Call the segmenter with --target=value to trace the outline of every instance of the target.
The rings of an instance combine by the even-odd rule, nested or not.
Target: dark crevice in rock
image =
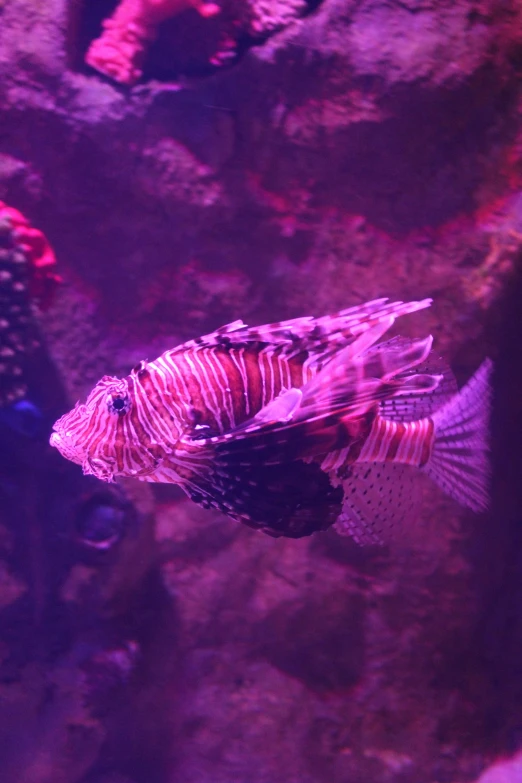
[[[486,687],[488,727],[491,742],[502,752],[513,753],[522,746],[522,722],[520,714],[520,703],[522,696],[522,680],[520,670],[520,653],[522,642],[522,593],[520,576],[522,572],[522,486],[520,479],[522,472],[522,406],[520,392],[522,381],[522,366],[519,337],[522,333],[522,274],[519,267],[518,273],[490,315],[487,339],[495,357],[494,400],[492,423],[493,478],[492,485],[492,509],[477,529],[476,520],[469,520],[474,532],[470,544],[482,598],[482,611],[478,622],[473,646],[482,666]]]
[[[68,26],[68,57],[70,69],[77,71],[90,71],[84,62],[84,57],[91,42],[101,34],[103,20],[110,16],[118,5],[119,0],[74,0],[70,3]]]
[[[498,72],[490,66],[485,66],[469,80],[452,88],[431,89],[419,82],[388,89],[377,79],[354,80],[352,89],[375,94],[376,111],[382,112],[382,120],[347,120],[343,126],[329,126],[326,113],[317,113],[315,105],[299,99],[299,86],[287,85],[294,102],[287,111],[279,129],[275,128],[254,147],[247,136],[244,153],[253,169],[258,171],[266,188],[274,192],[283,192],[290,182],[310,177],[314,180],[313,202],[316,207],[335,207],[363,215],[376,227],[399,236],[420,228],[437,227],[460,215],[472,214],[476,208],[475,191],[497,146],[510,143],[517,131],[517,85],[513,83],[499,84]],[[308,68],[304,65],[303,83],[307,81]],[[332,97],[333,111],[340,104]],[[310,73],[311,84],[315,75]]]
[[[331,595],[324,602],[316,603],[312,602],[294,607],[281,605],[259,628],[261,640],[259,651],[273,665],[282,671],[302,681],[309,688],[319,692],[338,691],[352,687],[360,678],[363,672],[365,643],[363,622],[364,606],[358,596],[343,596]]]

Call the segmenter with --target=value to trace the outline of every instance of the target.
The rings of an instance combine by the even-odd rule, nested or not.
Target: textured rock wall
[[[521,152],[520,93],[522,18],[517,2],[432,2],[326,1],[313,7],[294,3],[225,3],[219,21],[175,16],[151,45],[142,82],[123,88],[84,66],[83,55],[112,5],[14,0],[0,7],[0,198],[20,209],[51,239],[65,281],[54,308],[42,319],[49,354],[34,371],[49,422],[106,373],[124,373],[140,358],[152,358],[176,342],[239,317],[251,323],[331,310],[377,296],[435,298],[434,308],[405,322],[404,329],[431,333],[464,380],[487,352],[498,360],[498,406],[495,418],[495,491],[492,515],[473,518],[427,487],[424,518],[400,552],[361,550],[330,532],[297,542],[270,539],[192,506],[175,489],[126,486],[108,493],[46,447],[2,430],[0,616],[2,622],[0,740],[8,782],[155,783],[359,783],[456,783],[477,778],[488,760],[520,745],[519,519],[519,294]],[[210,62],[226,37],[229,54],[221,67]]]

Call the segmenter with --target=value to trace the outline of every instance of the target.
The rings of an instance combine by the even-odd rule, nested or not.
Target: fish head
[[[150,475],[157,467],[162,455],[156,444],[152,444],[139,425],[134,398],[134,390],[131,377],[120,379],[110,376],[104,376],[91,391],[84,403],[77,402],[74,408],[55,422],[49,444],[57,449],[67,459],[82,466],[84,474],[93,475],[102,481],[111,482],[115,476],[128,476],[140,478]]]

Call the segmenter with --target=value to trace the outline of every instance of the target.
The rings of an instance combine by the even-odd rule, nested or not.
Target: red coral
[[[203,17],[209,17],[219,13],[220,9],[215,3],[198,0],[122,0],[113,15],[103,22],[104,31],[99,39],[93,41],[86,55],[87,64],[118,82],[129,85],[133,84],[142,76],[142,67],[148,45],[155,37],[158,25],[170,17],[190,8],[194,9]]]
[[[0,220],[6,219],[9,223],[12,231],[14,240],[28,259],[30,266],[30,287],[29,294],[32,299],[36,300],[40,307],[44,309],[48,307],[51,302],[56,285],[61,282],[61,277],[55,273],[56,263],[55,255],[45,235],[37,229],[33,228],[22,213],[0,201]]]

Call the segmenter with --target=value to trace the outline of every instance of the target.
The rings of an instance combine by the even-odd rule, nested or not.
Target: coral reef
[[[60,280],[55,271],[56,261],[53,251],[42,232],[30,226],[28,220],[19,212],[0,201],[0,407],[14,402],[25,395],[26,389],[24,374],[27,357],[39,344],[38,331],[33,312],[33,301],[43,308],[49,307],[55,286]]]
[[[279,30],[287,26],[305,13],[307,9],[307,3],[303,0],[259,0],[250,3],[251,11],[251,19],[248,30],[254,36],[266,36]]]
[[[12,245],[25,254],[29,265],[29,295],[36,300],[40,307],[47,308],[51,303],[55,287],[62,280],[55,271],[56,265],[56,259],[53,251],[47,239],[41,231],[31,226],[28,220],[17,210],[0,201],[0,219],[4,227],[12,232]]]
[[[161,22],[140,83],[127,90],[82,65],[85,52],[98,30],[89,21],[94,4],[13,0],[0,7],[0,196],[43,230],[57,254],[64,283],[40,319],[44,359],[31,358],[32,390],[42,395],[43,424],[48,426],[106,374],[118,374],[182,341],[240,317],[253,325],[309,313],[318,315],[383,295],[399,299],[435,298],[433,309],[404,325],[405,335],[429,331],[463,383],[488,353],[496,361],[493,506],[489,516],[468,516],[426,487],[425,513],[404,550],[361,550],[327,532],[302,541],[273,541],[215,515],[194,508],[170,487],[100,487],[53,453],[45,441],[5,427],[0,450],[0,702],[0,752],[5,783],[175,783],[344,783],[348,780],[417,783],[477,781],[495,759],[514,756],[520,748],[522,618],[520,509],[521,425],[519,192],[522,186],[522,10],[515,0],[460,0],[438,3],[407,0],[329,0],[304,8],[294,2],[225,3],[214,21],[181,14]],[[207,68],[218,26],[226,16],[238,54],[226,69]]]

